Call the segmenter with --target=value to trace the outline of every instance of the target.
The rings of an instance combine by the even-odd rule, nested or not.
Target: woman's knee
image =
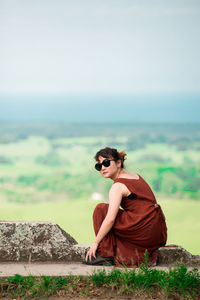
[[[108,206],[110,206],[106,203],[98,203],[100,204],[96,205],[93,215],[93,216],[97,214],[100,215],[106,215],[108,210]]]

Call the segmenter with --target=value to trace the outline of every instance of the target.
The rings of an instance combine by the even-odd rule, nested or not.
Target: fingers
[[[91,254],[89,249],[88,253],[88,257],[91,262]]]
[[[91,259],[91,249],[87,252],[86,257],[86,261],[88,261],[88,257],[90,261]]]
[[[86,261],[88,261],[88,259],[91,260],[91,255],[89,251],[88,252],[86,256]]]
[[[89,257],[90,262],[92,259],[92,255],[95,259],[96,257],[96,249],[97,247],[96,246],[92,246],[89,250],[86,255],[86,261],[87,261]]]
[[[94,249],[90,249],[89,258],[91,262],[92,258],[92,254],[94,257],[93,250]]]
[[[87,252],[85,260],[86,260],[87,262],[88,258],[89,253]]]

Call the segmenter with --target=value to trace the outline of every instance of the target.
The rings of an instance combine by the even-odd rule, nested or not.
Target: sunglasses
[[[95,168],[97,171],[101,171],[102,167],[102,166],[107,167],[111,166],[110,165],[110,162],[115,160],[108,159],[104,159],[102,163],[97,163],[95,164]]]

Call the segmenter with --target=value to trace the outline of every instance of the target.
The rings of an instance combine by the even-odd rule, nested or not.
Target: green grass
[[[105,137],[90,137],[49,139],[37,136],[30,136],[29,138],[15,142],[0,145],[0,156],[12,163],[1,163],[0,168],[0,220],[31,220],[52,221],[57,223],[80,243],[91,243],[94,238],[92,223],[92,213],[96,203],[89,200],[94,192],[100,193],[106,201],[108,195],[108,191],[112,183],[110,180],[104,180],[94,169],[94,162],[93,157],[95,152],[106,145],[115,147],[120,143],[120,150],[126,149],[128,138],[122,136],[109,138]],[[178,151],[176,145],[152,142],[144,147],[129,151],[127,161],[127,171],[139,173],[151,186],[163,208],[167,218],[168,234],[168,244],[179,244],[194,254],[200,254],[200,241],[199,237],[200,227],[199,215],[200,207],[200,167],[199,142],[197,142],[196,148],[189,145],[185,151]],[[46,158],[49,162],[44,162]]]
[[[175,200],[167,200],[165,201],[160,201],[166,216],[167,221],[168,233],[168,244],[177,244],[183,247],[187,250],[193,254],[197,254],[200,255],[200,241],[198,237],[199,236],[200,228],[199,214],[200,208],[200,203],[195,201],[179,200],[181,201]]]
[[[0,144],[0,181],[1,185],[0,196],[12,202],[15,201],[15,197],[14,193],[9,193],[9,189],[16,191],[16,202],[34,202],[41,201],[43,195],[40,193],[45,189],[57,194],[65,192],[66,197],[75,198],[82,197],[82,193],[90,195],[94,192],[97,191],[107,195],[107,189],[101,188],[106,186],[108,183],[102,183],[102,179],[94,170],[94,163],[93,156],[99,148],[106,145],[117,146],[118,140],[123,141],[124,137],[113,138],[112,141],[105,137],[91,137],[54,139],[50,140],[43,137],[30,136],[29,138],[21,141],[5,144]],[[189,199],[200,200],[200,167],[200,158],[199,151],[193,148],[182,151],[177,151],[177,146],[158,143],[151,143],[142,148],[128,151],[127,168],[128,171],[138,173],[145,178],[155,192],[157,192],[162,196],[179,199]],[[32,197],[28,197],[27,194],[30,187],[35,189]],[[21,200],[19,198],[18,190],[23,187],[20,192]],[[125,141],[122,149],[126,149],[126,142]],[[23,183],[18,179],[24,176]],[[34,177],[38,179],[30,181]],[[66,174],[70,176],[66,179]]]
[[[61,226],[65,231],[69,233],[81,244],[89,244],[93,242],[94,238],[92,219],[93,210],[97,203],[98,202],[93,202],[87,199],[76,199],[68,201],[58,201],[35,204],[30,204],[20,205],[22,204],[1,203],[0,207],[1,215],[1,220],[12,220],[47,221],[55,222]],[[199,216],[200,206],[200,202],[195,201],[177,200],[163,200],[159,202],[166,216],[168,231],[168,239],[167,244],[176,244],[181,246],[193,254],[200,254],[200,241],[199,237],[200,227]]]
[[[25,299],[36,299],[39,297],[57,296],[80,297],[89,297],[102,298],[106,296],[110,296],[110,298],[115,298],[118,296],[124,296],[145,297],[160,299],[199,299],[200,295],[200,274],[197,269],[187,270],[187,268],[183,265],[168,270],[168,272],[149,268],[147,260],[137,269],[123,269],[125,270],[114,269],[110,272],[107,273],[105,269],[94,272],[93,274],[87,277],[76,276],[60,277],[41,276],[37,278],[30,275],[26,277],[16,274],[13,276],[6,279],[0,279],[0,296],[3,297],[17,298],[22,297]]]
[[[131,295],[135,293],[133,292],[151,296],[157,293],[160,295],[169,297],[173,296],[173,299],[197,299],[200,295],[200,275],[197,268],[192,269],[194,270],[188,271],[184,265],[171,269],[167,272],[161,270],[151,269],[144,263],[140,267],[138,271],[134,270],[128,270],[122,271],[115,269],[110,273],[106,273],[106,270],[96,272],[90,277],[92,282],[97,286],[102,286],[118,290],[121,295]]]

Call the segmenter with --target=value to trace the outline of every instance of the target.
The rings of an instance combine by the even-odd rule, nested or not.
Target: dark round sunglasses
[[[97,171],[101,171],[102,167],[102,165],[105,167],[109,167],[110,165],[110,161],[114,161],[115,160],[108,159],[104,159],[102,163],[97,163],[95,164],[95,168]]]

